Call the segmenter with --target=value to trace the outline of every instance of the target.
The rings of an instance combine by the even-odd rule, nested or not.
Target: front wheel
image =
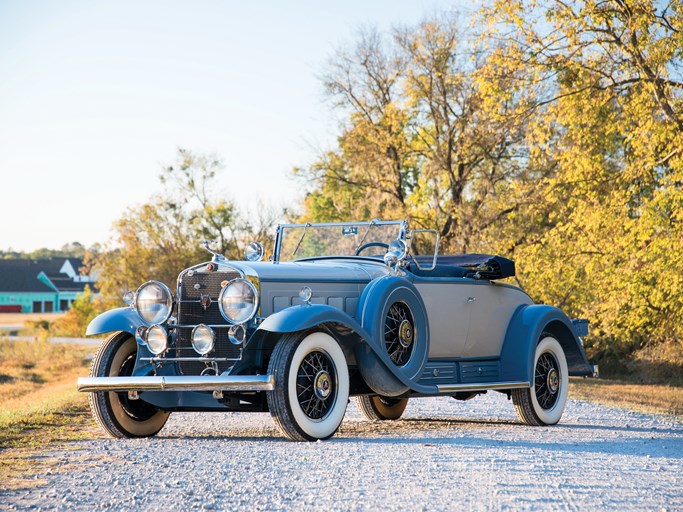
[[[356,396],[356,402],[357,406],[362,415],[367,419],[373,421],[396,420],[400,418],[405,410],[408,403],[408,398],[400,399],[392,398],[375,395],[376,396]]]
[[[268,392],[267,399],[270,412],[278,427],[284,435],[295,441],[311,441],[330,438],[338,429],[344,417],[349,395],[349,376],[346,360],[342,350],[334,338],[323,332],[316,332],[306,335],[297,333],[284,336],[277,344],[270,359],[269,372],[275,379],[275,389]]]
[[[135,400],[128,399],[128,393],[106,392],[94,392],[89,394],[89,402],[91,411],[95,419],[107,434],[115,438],[128,438],[151,437],[158,433],[164,426],[170,414],[157,408],[141,399]],[[90,377],[131,376],[135,365],[137,350],[137,344],[134,338],[128,332],[116,332],[104,340],[97,352],[93,360],[90,371]]]
[[[566,404],[568,392],[568,369],[565,354],[558,340],[549,334],[544,334],[536,348],[534,362],[534,380],[531,388],[512,390],[512,399],[520,420],[528,425],[538,426],[558,424]]]

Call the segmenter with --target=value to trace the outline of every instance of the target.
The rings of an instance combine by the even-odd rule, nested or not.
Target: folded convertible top
[[[439,266],[458,267],[470,270],[475,278],[479,278],[492,280],[515,276],[515,265],[512,260],[499,256],[483,254],[462,254],[460,255],[438,255],[436,264]],[[432,257],[426,256],[417,256],[415,259],[423,266],[431,265]]]

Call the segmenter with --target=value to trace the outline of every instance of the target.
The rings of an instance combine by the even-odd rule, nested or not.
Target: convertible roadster
[[[506,258],[487,255],[439,255],[439,234],[431,230],[411,230],[405,221],[377,221],[352,223],[286,224],[278,226],[273,254],[264,262],[264,248],[257,242],[247,246],[244,261],[229,261],[206,246],[213,258],[181,271],[173,293],[166,284],[151,280],[123,297],[128,307],[111,310],[92,320],[86,335],[107,335],[93,361],[89,377],[78,379],[78,390],[88,392],[92,413],[103,429],[113,437],[147,437],[159,433],[172,411],[269,411],[282,433],[295,441],[310,441],[332,437],[342,422],[350,396],[354,396],[361,413],[370,420],[397,420],[411,398],[439,396],[465,400],[493,390],[510,396],[522,423],[530,425],[552,425],[559,421],[566,405],[569,375],[590,376],[594,373],[583,351],[580,337],[586,334],[587,322],[571,320],[556,307],[536,304],[522,289],[501,280],[514,276],[514,263]]]

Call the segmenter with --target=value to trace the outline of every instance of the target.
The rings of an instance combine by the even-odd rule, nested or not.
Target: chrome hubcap
[[[399,327],[399,342],[403,348],[408,348],[414,340],[414,334],[412,324],[407,319],[402,321]]]
[[[551,393],[557,393],[559,386],[559,373],[554,368],[549,371],[547,379],[547,386]]]
[[[319,399],[324,400],[329,396],[332,390],[331,379],[329,373],[325,371],[321,371],[315,376],[314,390],[315,394]]]

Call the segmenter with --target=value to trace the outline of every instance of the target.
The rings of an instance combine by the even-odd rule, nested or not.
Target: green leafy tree
[[[101,311],[103,307],[101,299],[96,298],[91,288],[86,286],[83,292],[73,301],[69,310],[61,317],[53,322],[50,328],[51,334],[58,336],[75,337],[84,337],[85,328]]]
[[[262,224],[267,219],[268,215],[250,223],[242,221],[234,205],[227,200],[219,198],[215,186],[216,174],[223,170],[223,164],[217,157],[196,154],[179,148],[176,161],[163,169],[160,178],[163,188],[162,192],[154,196],[145,204],[129,209],[114,225],[115,236],[106,250],[90,255],[87,266],[99,274],[98,286],[107,306],[119,304],[121,295],[128,290],[134,290],[145,281],[152,279],[162,281],[174,290],[177,276],[182,269],[207,259],[209,255],[201,246],[203,240],[217,241],[213,249],[231,259],[240,259],[239,246],[249,239],[251,234],[264,231]]]

